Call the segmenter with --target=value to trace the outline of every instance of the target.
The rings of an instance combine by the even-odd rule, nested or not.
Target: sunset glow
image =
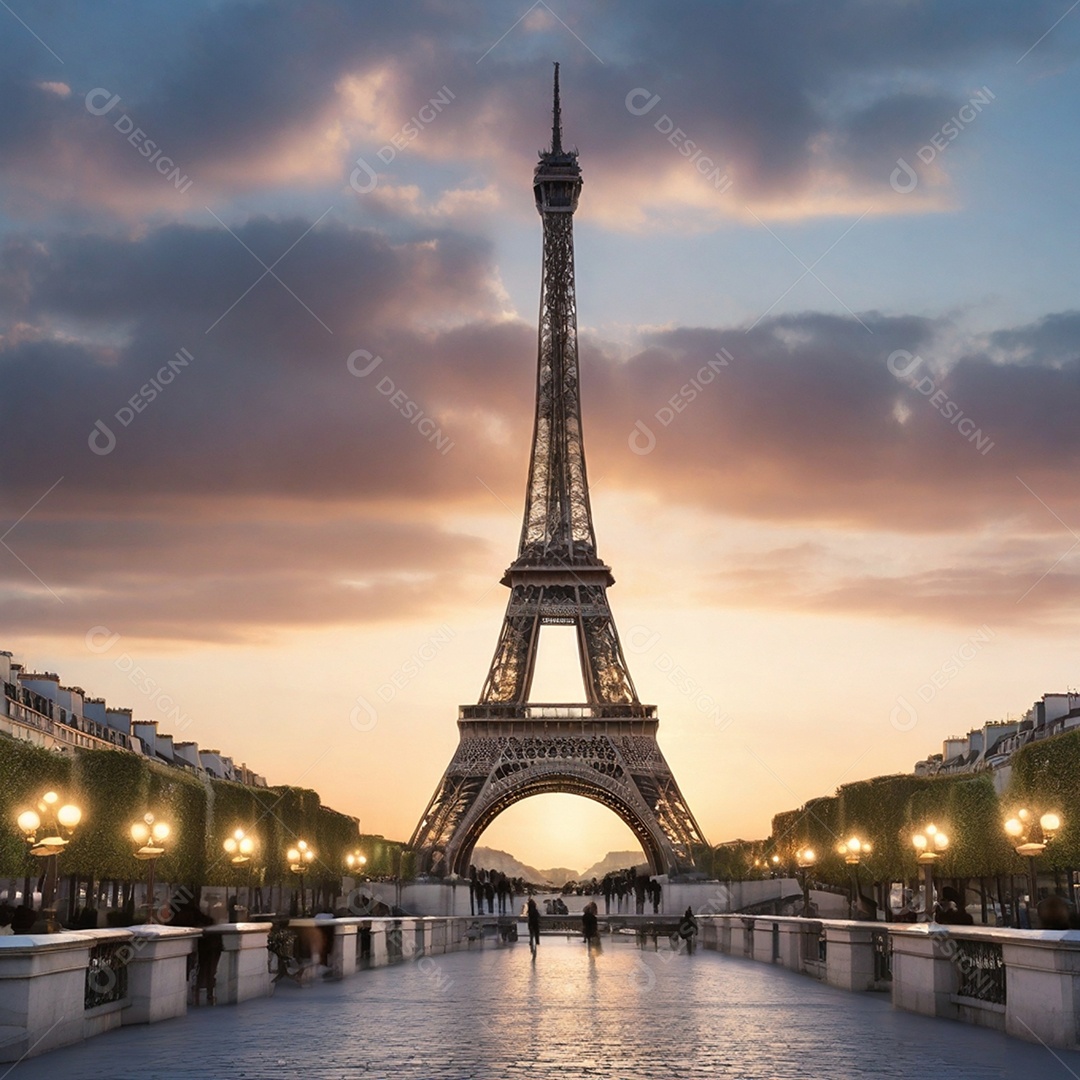
[[[499,578],[517,552],[533,418],[541,234],[531,187],[537,149],[550,135],[550,60],[562,61],[564,137],[579,150],[584,185],[575,222],[584,433],[599,551],[615,572],[610,598],[640,699],[659,707],[661,747],[710,842],[768,835],[772,815],[854,779],[905,771],[954,735],[1078,684],[1080,321],[1076,299],[1077,13],[1021,56],[1061,14],[1062,5],[793,4],[781,22],[762,5],[592,5],[521,20],[500,4],[425,6],[422,16],[323,2],[297,6],[198,3],[97,13],[43,7],[30,34],[0,10],[8,101],[0,142],[0,406],[6,460],[0,505],[0,650],[204,746],[218,746],[276,783],[307,785],[369,832],[407,840],[457,743],[457,706],[477,701],[507,602]],[[584,867],[633,839],[613,813],[563,795],[517,804],[483,840],[537,867]],[[548,628],[533,700],[579,701],[583,692],[573,644]]]

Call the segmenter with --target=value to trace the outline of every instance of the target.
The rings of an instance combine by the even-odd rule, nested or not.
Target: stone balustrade
[[[1054,1047],[1080,1048],[1080,932],[879,923],[772,916],[699,915],[700,943],[704,948],[786,968],[853,992],[891,990],[893,1005],[908,1011],[981,1025]],[[186,1013],[188,1003],[188,961],[202,933],[220,940],[216,1001],[224,1005],[272,993],[267,946],[270,923],[238,923],[195,929],[161,926],[0,937],[0,1063],[13,1061],[88,1038],[122,1024],[157,1022]],[[294,918],[288,926],[302,944],[286,973],[301,982],[314,977],[347,978],[363,969],[413,961],[438,971],[436,955],[507,943],[506,927],[490,917],[432,917]]]
[[[998,927],[916,926],[893,932],[894,1004],[910,1011],[983,1025],[1026,1039],[1066,1048],[1080,1048],[1080,931],[1018,931]]]
[[[96,1035],[125,1023],[154,1022],[182,1014],[186,1010],[187,958],[201,932],[195,929],[149,926],[129,929],[88,930],[46,935],[11,935],[0,938],[0,1062],[15,1061]]]
[[[984,1026],[1054,1047],[1080,1048],[1080,931],[1031,931],[1002,928],[828,920],[770,916],[715,915],[698,917],[702,947],[781,966],[849,991],[891,991],[893,1005],[904,1010]]]
[[[123,1024],[152,1023],[184,1014],[188,1009],[189,959],[202,934],[221,946],[204,951],[218,956],[214,999],[217,1004],[231,1004],[271,994],[273,987],[267,946],[271,923],[236,923],[196,929],[160,925],[0,937],[0,1062],[10,1062],[83,1040]],[[342,979],[364,969],[413,960],[435,966],[434,956],[463,949],[505,943],[490,917],[434,917],[295,919],[289,923],[302,944],[290,972],[299,983],[320,975]]]
[[[359,971],[480,946],[486,941],[496,945],[504,944],[504,936],[498,932],[499,916],[462,917],[458,916],[387,917],[295,918],[289,921],[289,928],[297,933],[300,943],[298,982],[320,975],[343,979]]]

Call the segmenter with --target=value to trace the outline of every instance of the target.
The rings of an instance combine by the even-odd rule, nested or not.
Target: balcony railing
[[[656,719],[657,706],[632,703],[567,704],[545,703],[494,703],[459,706],[459,720],[505,720],[524,719],[528,720],[565,719]]]
[[[130,738],[124,733],[72,715],[73,723],[57,721],[42,713],[5,694],[6,716],[11,720],[24,726],[41,731],[68,745],[94,749],[107,748],[114,749],[118,747],[128,750],[133,749]]]
[[[959,996],[968,997],[998,1005],[1006,1005],[1006,972],[1001,943],[958,939],[954,942],[956,949],[954,960],[960,976],[957,992]]]
[[[99,942],[91,948],[85,980],[84,1009],[89,1010],[107,1004],[124,1000],[128,992],[127,954],[131,950],[126,944],[113,942]]]

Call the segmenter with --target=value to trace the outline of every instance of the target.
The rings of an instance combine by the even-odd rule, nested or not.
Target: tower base
[[[548,793],[570,793],[592,799],[614,811],[636,836],[655,874],[682,875],[696,872],[696,852],[706,842],[685,802],[657,742],[658,721],[655,707],[635,703],[623,705],[464,705],[459,712],[459,746],[409,843],[417,855],[417,871],[438,876],[467,875],[472,853],[481,835],[500,813],[527,797]]]

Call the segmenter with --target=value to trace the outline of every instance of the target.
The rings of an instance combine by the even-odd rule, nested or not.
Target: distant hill
[[[607,873],[643,864],[647,864],[647,860],[641,850],[632,851],[610,852],[600,861],[585,869],[577,880],[587,881],[595,877],[601,880]]]
[[[578,880],[578,872],[574,869],[563,867],[556,867],[540,871],[544,879],[561,888],[566,882]]]
[[[521,862],[509,853],[485,847],[475,847],[472,858],[472,864],[478,868],[500,871],[510,877],[519,877],[536,884],[555,883],[548,871],[542,871]]]
[[[519,877],[528,882],[539,884],[548,883],[559,888],[568,881],[586,881],[594,877],[601,878],[609,872],[648,863],[642,851],[609,852],[603,859],[582,872],[566,867],[556,867],[541,870],[522,862],[507,852],[485,847],[476,847],[473,853],[472,864],[479,868],[499,871],[511,877]]]

